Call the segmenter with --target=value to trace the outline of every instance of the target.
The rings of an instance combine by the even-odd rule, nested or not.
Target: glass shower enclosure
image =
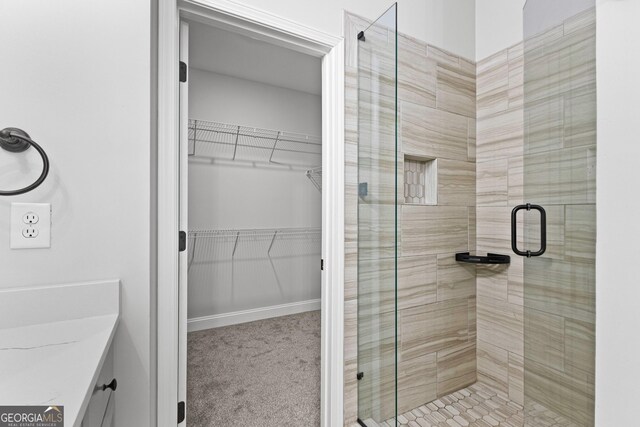
[[[361,423],[372,426],[372,420],[394,420],[396,416],[397,324],[396,292],[397,274],[397,151],[397,26],[396,21],[397,5],[394,4],[368,28],[358,34],[358,390],[358,415]]]
[[[501,93],[491,93],[497,101],[488,108],[496,126],[488,136],[475,125],[483,119],[476,111],[478,75],[475,64],[397,32],[397,4],[358,34],[357,51],[358,81],[358,179],[357,412],[359,424],[368,427],[405,425],[424,414],[421,425],[511,425],[519,427],[589,427],[594,425],[595,374],[596,145],[596,14],[594,0],[528,0],[524,7],[524,42],[512,48],[523,60],[511,63],[511,49],[504,51],[505,63],[490,70],[492,80],[483,82],[486,91],[505,83],[508,105],[501,104]],[[493,184],[504,184],[507,194],[494,205],[480,206],[478,194],[491,192],[476,173],[476,148],[499,156]],[[502,252],[507,265],[485,268],[459,263],[458,256],[480,248],[480,233],[489,247]],[[433,199],[416,202],[406,191],[416,163],[432,170]],[[456,85],[456,102],[447,104],[446,92],[442,112],[438,93],[422,106],[426,96],[410,78],[436,78],[437,84]],[[491,148],[491,144],[510,150],[505,154]],[[480,217],[480,208],[492,215]],[[428,169],[417,169],[426,176]]]
[[[595,381],[595,281],[596,229],[596,150],[597,140],[596,117],[596,13],[594,0],[576,0],[569,2],[542,0],[528,0],[524,8],[524,113],[523,192],[525,202],[539,206],[546,218],[534,210],[522,209],[523,215],[516,223],[523,227],[524,239],[522,250],[533,252],[524,258],[524,417],[527,426],[536,427],[547,426],[554,418],[558,426],[589,427],[594,425]]]

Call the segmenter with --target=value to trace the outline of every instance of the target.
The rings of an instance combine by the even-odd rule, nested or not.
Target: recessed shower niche
[[[405,155],[404,160],[404,200],[405,204],[433,205],[437,205],[437,160],[432,158],[423,158]]]

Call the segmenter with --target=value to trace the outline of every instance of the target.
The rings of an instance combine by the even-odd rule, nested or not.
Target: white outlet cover
[[[11,208],[11,212],[10,249],[50,248],[51,228],[51,205],[48,203],[12,203]],[[38,222],[33,224],[26,224],[24,218],[27,213],[35,213],[38,217]],[[27,228],[34,228],[36,231],[36,237],[25,237],[23,231]],[[24,233],[28,235],[34,233]]]

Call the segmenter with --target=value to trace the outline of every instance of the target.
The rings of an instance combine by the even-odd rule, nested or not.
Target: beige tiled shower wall
[[[398,127],[399,139],[398,170],[402,172],[404,154],[414,158],[437,159],[437,205],[405,204],[403,191],[399,191],[398,226],[398,411],[402,413],[476,382],[476,267],[455,262],[454,253],[475,249],[476,183],[475,145],[476,117],[476,68],[474,63],[417,40],[400,35],[398,39]],[[361,370],[370,366],[379,373],[365,372],[360,384],[360,402],[374,402],[360,405],[360,416],[381,421],[394,415],[395,371],[393,367],[394,302],[393,297],[393,250],[385,251],[380,242],[361,241],[360,292],[358,294],[358,92],[357,33],[368,26],[367,21],[348,13],[345,18],[346,77],[345,122],[346,161],[345,264],[345,425],[351,426],[358,418],[358,327],[361,331],[360,344],[369,350],[361,354]],[[372,204],[367,209],[387,209],[388,222],[378,236],[387,236],[389,248],[393,248],[393,208]],[[389,109],[388,120],[393,124],[393,98],[388,105],[378,105],[377,109]],[[361,107],[365,108],[367,93],[360,94]],[[358,299],[360,299],[361,321],[358,326]],[[384,96],[379,96],[375,102],[384,102]],[[367,221],[362,210],[360,221]]]
[[[512,264],[507,267],[478,267],[477,276],[478,379],[492,386],[504,396],[527,406],[537,403],[584,426],[593,425],[593,401],[595,321],[595,198],[596,100],[595,65],[595,12],[590,10],[520,44],[480,61],[477,65],[478,126],[477,159],[477,251],[484,252],[511,253],[510,236],[510,211],[515,205],[528,202],[544,205],[547,212],[548,242],[547,251],[542,257],[525,260],[512,254]],[[537,248],[536,236],[540,233],[532,216],[518,234],[527,236],[526,246],[520,238],[519,247]],[[523,387],[526,378],[526,400]]]
[[[514,255],[511,250],[510,214],[512,207],[523,202],[523,158],[524,136],[523,93],[523,45],[519,44],[511,48],[501,51],[477,63],[477,208],[477,251],[483,253],[488,252],[512,255],[510,265],[477,266],[477,341],[478,379],[488,384],[505,397],[520,404],[524,403],[523,379],[524,375],[523,286],[523,258]]]

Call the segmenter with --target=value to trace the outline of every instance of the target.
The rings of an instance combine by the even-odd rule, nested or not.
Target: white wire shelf
[[[322,141],[321,137],[290,132],[257,128],[202,120],[190,119],[188,126],[189,155],[229,160],[241,160],[255,162],[285,165],[312,166],[321,163]]]
[[[278,257],[296,255],[320,254],[321,242],[321,228],[261,228],[259,229],[220,229],[192,230],[188,232],[189,242],[189,260],[188,264],[189,270],[195,260],[228,259],[233,261],[239,253],[243,252],[243,257],[271,259],[273,257]]]

